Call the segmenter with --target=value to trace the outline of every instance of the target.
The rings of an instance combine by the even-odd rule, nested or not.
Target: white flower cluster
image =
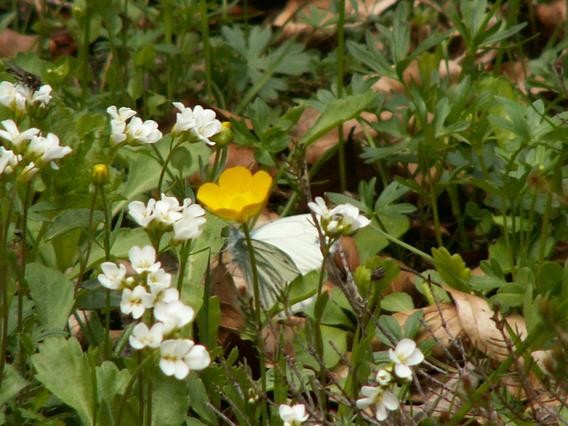
[[[377,386],[363,386],[361,390],[362,397],[356,401],[357,408],[365,410],[373,406],[375,418],[379,421],[384,421],[388,416],[388,411],[393,411],[398,409],[400,405],[399,401],[393,390],[395,382],[391,373],[394,367],[394,376],[405,381],[412,379],[412,370],[410,367],[420,364],[424,359],[423,353],[416,347],[416,343],[412,339],[405,338],[400,341],[394,349],[389,349],[389,356],[391,363],[385,366],[378,371],[375,379]]]
[[[173,228],[175,240],[182,241],[195,238],[201,235],[202,231],[202,226],[206,222],[204,209],[199,204],[192,204],[192,199],[185,198],[181,206],[176,197],[169,197],[162,193],[160,200],[150,199],[146,205],[140,201],[134,201],[128,204],[128,208],[129,214],[142,228],[157,227],[163,230],[168,230]]]
[[[309,415],[305,413],[305,406],[302,404],[298,404],[291,406],[282,403],[279,407],[279,415],[285,426],[298,426],[305,422],[309,417]]]
[[[209,139],[221,131],[222,125],[220,121],[216,119],[216,112],[210,109],[204,109],[201,105],[196,105],[193,109],[186,107],[180,102],[174,102],[173,104],[179,111],[176,115],[176,122],[172,129],[172,133],[177,134],[175,133],[189,132],[199,140],[209,145],[216,145]]]
[[[128,341],[135,350],[160,348],[160,367],[164,374],[181,379],[185,378],[191,370],[202,370],[210,364],[210,357],[205,347],[185,338],[176,338],[177,331],[193,321],[195,314],[192,308],[180,301],[177,289],[171,287],[172,276],[163,270],[160,263],[156,261],[156,252],[152,246],[141,247],[135,246],[129,250],[129,259],[136,276],[128,276],[125,265],[105,261],[101,266],[102,273],[98,277],[99,283],[110,290],[122,290],[122,297],[120,305],[121,312],[136,319],[142,318],[147,310],[153,309],[152,318],[136,324]]]
[[[316,197],[314,202],[309,202],[308,206],[316,216],[324,234],[331,239],[335,239],[342,235],[348,235],[363,227],[367,226],[370,222],[370,220],[359,214],[359,209],[351,204],[340,204],[330,210],[327,206],[322,197]]]
[[[6,81],[2,81],[0,84],[0,104],[17,113],[25,113],[28,107],[31,107],[36,105],[45,106],[49,103],[52,98],[51,94],[52,88],[48,85],[43,85],[34,91],[29,87],[20,83],[13,83]]]
[[[137,112],[127,107],[122,107],[119,109],[115,106],[111,106],[107,108],[107,112],[111,117],[111,141],[117,145],[122,143],[141,144],[152,144],[158,142],[162,137],[162,133],[158,128],[158,123],[152,120],[141,121],[143,120],[136,116]]]
[[[13,120],[5,120],[1,122],[4,130],[0,130],[0,138],[8,142],[8,149],[0,145],[0,175],[12,173],[19,165],[22,168],[21,175],[24,179],[29,179],[40,169],[47,164],[50,164],[52,168],[57,169],[58,167],[55,162],[72,152],[72,148],[65,146],[60,146],[59,138],[54,133],[49,133],[45,136],[41,135],[39,129],[33,128],[20,132],[16,124]]]

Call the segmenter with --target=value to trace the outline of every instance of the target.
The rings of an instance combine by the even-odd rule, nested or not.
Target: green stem
[[[8,279],[10,275],[10,266],[8,260],[7,240],[10,221],[12,213],[14,194],[11,194],[6,203],[0,203],[0,269],[0,285],[2,324],[0,355],[0,390],[2,387],[2,383],[4,376],[4,369],[6,362],[6,357],[8,349],[8,330],[9,308]]]
[[[338,0],[338,13],[337,36],[337,94],[338,98],[342,98],[343,94],[344,64],[345,64],[345,35],[344,31],[345,23],[345,0]],[[340,186],[341,192],[345,192],[347,188],[345,155],[345,143],[343,133],[343,124],[338,126],[338,143]]]
[[[435,232],[436,240],[438,247],[442,247],[443,245],[439,215],[438,207],[437,203],[437,199],[431,177],[430,178],[430,173],[427,168],[426,174],[428,174],[429,193],[430,197],[430,201],[432,208],[433,217]]]
[[[200,0],[199,4],[200,8],[201,24],[202,39],[204,52],[205,62],[205,71],[206,89],[208,102],[213,102],[212,83],[212,79],[211,72],[212,68],[211,53],[211,49],[209,35],[209,26],[207,6],[207,0]]]
[[[371,224],[370,227],[381,235],[388,240],[423,258],[424,259],[433,264],[433,257],[424,252],[402,241],[397,238],[392,236],[381,229]]]
[[[323,335],[321,331],[321,323],[327,299],[323,297],[323,286],[325,271],[325,267],[329,253],[329,245],[322,244],[322,251],[323,259],[318,280],[318,287],[314,311],[315,315],[314,328],[315,340],[315,344],[318,357],[321,362],[320,369],[321,367],[320,374],[321,392],[319,394],[319,402],[320,406],[325,407],[327,406],[327,396],[325,390],[325,384],[327,381],[327,370],[324,364],[324,352]]]
[[[143,361],[138,364],[131,377],[125,389],[120,401],[118,410],[117,419],[115,425],[122,425],[121,421],[126,401],[131,392],[133,386],[139,377],[139,374],[148,362],[153,359],[153,353],[151,352]]]
[[[110,207],[107,202],[105,191],[101,190],[100,192],[103,210],[105,218],[103,236],[103,243],[106,261],[110,260],[110,246],[111,222]],[[105,359],[109,359],[110,357],[112,342],[110,334],[110,290],[106,289],[105,308],[105,347],[104,351],[105,355]]]
[[[540,234],[538,263],[539,267],[543,265],[545,255],[546,243],[549,231],[550,219],[551,212],[552,206],[552,191],[547,194],[545,209],[542,221],[542,225]]]
[[[266,376],[265,356],[264,349],[264,342],[262,336],[262,311],[260,297],[260,289],[257,266],[256,259],[248,224],[244,222],[242,227],[244,232],[250,259],[253,284],[255,315],[255,319],[257,331],[257,348],[259,355],[261,382],[261,387],[263,394],[261,398],[262,403],[261,411],[264,425],[268,423],[268,416],[266,404],[267,387]]]
[[[89,209],[89,214],[87,230],[88,230],[88,238],[86,252],[84,256],[81,260],[79,272],[77,277],[76,284],[74,290],[74,294],[76,298],[77,292],[83,276],[86,270],[88,263],[92,246],[93,236],[93,222],[94,212],[96,205],[96,200],[98,193],[98,186],[95,186]]]
[[[191,246],[191,239],[183,244],[180,250],[179,255],[179,268],[177,286],[177,290],[181,297],[185,272],[187,264],[189,257],[189,253]]]
[[[146,409],[145,422],[146,426],[151,426],[152,424],[152,413],[153,383],[151,379],[150,375],[147,376],[146,397]]]
[[[28,215],[30,200],[32,181],[31,179],[27,184],[24,193],[24,198],[21,229],[22,227],[21,254],[21,270],[19,275],[18,284],[17,325],[17,329],[19,337],[19,343],[18,361],[22,361],[23,350],[24,351],[21,334],[23,329],[23,308],[24,294],[27,292],[27,288],[25,278],[27,259],[27,229]]]

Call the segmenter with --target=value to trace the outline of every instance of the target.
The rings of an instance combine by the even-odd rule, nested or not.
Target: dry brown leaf
[[[566,21],[567,12],[566,1],[564,0],[555,0],[551,2],[539,4],[536,7],[536,14],[539,19],[548,32],[552,33]]]
[[[338,142],[338,130],[334,129],[320,138],[308,148],[305,156],[307,164],[313,164],[330,149],[334,147]],[[300,139],[314,124],[320,115],[320,112],[313,108],[305,108],[298,122],[291,132],[294,139]],[[355,138],[360,138],[365,136],[365,132],[361,124],[355,119],[347,120],[343,125],[343,136],[345,140],[351,136]],[[372,123],[377,121],[376,115],[364,111],[360,116],[366,121]],[[372,137],[376,135],[375,131],[369,128],[367,131],[368,135]]]
[[[27,52],[33,50],[39,37],[32,35],[26,35],[20,34],[10,29],[5,29],[0,32],[0,57],[11,57],[20,52]]]
[[[294,347],[293,349],[294,337],[305,327],[305,318],[292,316],[287,318],[285,321],[274,322],[266,326],[262,331],[262,335],[264,343],[264,350],[268,361],[270,362],[276,359],[279,353],[283,352],[286,356],[290,356],[294,355]]]
[[[319,39],[333,35],[335,32],[335,25],[324,26],[326,28],[314,28],[310,25],[304,22],[303,17],[310,16],[310,7],[318,8],[324,15],[323,23],[332,22],[336,18],[336,14],[331,11],[330,0],[289,0],[286,5],[276,17],[273,24],[276,27],[282,28],[283,37],[287,38],[300,35],[304,36],[308,35]],[[346,2],[346,16],[353,18],[353,21],[360,25],[370,17],[379,15],[399,1],[397,0],[357,0],[355,5],[352,1]],[[349,24],[345,27],[355,26]]]

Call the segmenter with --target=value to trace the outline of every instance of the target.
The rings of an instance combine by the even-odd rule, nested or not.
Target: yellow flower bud
[[[229,144],[233,139],[233,135],[231,127],[231,123],[227,121],[222,122],[221,129],[218,133],[211,138],[211,140],[220,146],[224,146]]]
[[[97,164],[93,166],[92,173],[92,180],[95,185],[100,186],[104,185],[108,180],[109,171],[108,170],[108,166],[105,164]]]

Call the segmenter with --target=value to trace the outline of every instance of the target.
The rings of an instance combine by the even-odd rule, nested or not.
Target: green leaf
[[[36,378],[52,393],[64,403],[76,410],[84,425],[93,425],[93,411],[95,399],[90,365],[77,340],[73,338],[68,340],[60,337],[48,337],[39,347],[39,353],[32,355],[31,360],[37,373]]]
[[[436,269],[445,283],[453,287],[462,291],[469,291],[469,281],[471,274],[470,269],[466,267],[465,263],[459,254],[450,255],[449,251],[444,247],[439,248],[432,248],[432,250],[434,265]]]
[[[190,404],[189,390],[187,382],[166,376],[157,369],[155,369],[153,377],[152,406],[152,425],[161,426],[177,426],[184,423],[186,414]]]
[[[414,305],[411,297],[407,293],[399,292],[395,292],[385,296],[381,300],[381,308],[387,311],[392,312],[405,312],[414,309]]]
[[[215,415],[207,405],[209,398],[205,387],[201,378],[191,373],[188,379],[188,389],[191,406],[191,410],[198,414],[203,419],[207,421],[207,424],[217,424],[217,420]]]
[[[30,290],[30,294],[35,304],[40,320],[45,327],[49,329],[63,329],[66,324],[74,302],[73,297],[73,283],[68,280],[60,271],[44,266],[38,263],[30,263],[26,269],[26,277]]]
[[[0,408],[5,403],[16,396],[22,389],[28,385],[28,381],[25,379],[18,373],[17,369],[10,364],[6,364],[4,368],[4,376],[2,382],[2,386],[0,389]]]
[[[346,121],[355,117],[367,108],[376,98],[375,92],[367,92],[363,94],[352,95],[331,101],[321,115],[316,121],[313,126],[304,137],[301,142],[303,145],[308,146],[329,131]]]
[[[70,230],[79,228],[82,229],[87,229],[89,224],[90,209],[71,209],[63,212],[56,217],[46,233],[45,239],[49,240]],[[102,211],[97,210],[93,212],[92,221],[92,226],[96,225],[104,220],[104,215]]]
[[[347,350],[347,331],[334,327],[323,325],[321,325],[321,329],[324,352],[323,356],[324,360],[324,365],[328,368],[332,368],[340,361],[341,357]]]
[[[119,370],[115,364],[109,361],[105,361],[100,366],[96,367],[97,392],[98,406],[97,424],[115,424],[119,407],[120,395],[124,394],[128,382],[131,376],[127,369]]]

